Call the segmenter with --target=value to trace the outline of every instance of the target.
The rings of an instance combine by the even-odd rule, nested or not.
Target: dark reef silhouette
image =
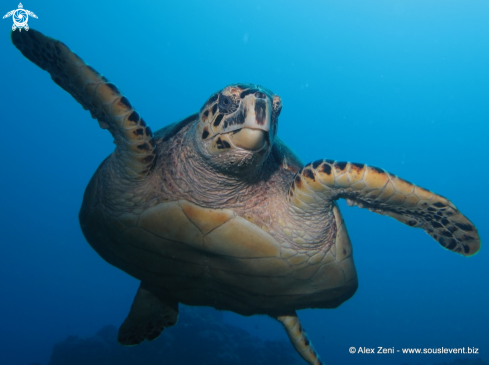
[[[287,340],[264,341],[240,328],[223,322],[223,313],[210,308],[180,306],[180,314],[178,323],[173,327],[164,330],[160,337],[151,342],[145,341],[139,345],[131,347],[124,347],[117,342],[118,329],[112,325],[108,325],[99,330],[93,337],[86,338],[75,336],[70,336],[63,341],[56,344],[53,349],[49,365],[198,365],[268,365],[272,364],[289,365],[304,365],[305,363],[294,350],[291,344]],[[475,359],[460,359],[449,362],[435,362],[434,365],[489,365],[489,360]],[[33,363],[29,365],[42,365],[39,363]]]
[[[164,330],[160,337],[151,342],[145,341],[138,346],[124,347],[118,344],[117,339],[118,329],[111,325],[106,326],[99,330],[95,336],[88,338],[72,336],[54,346],[49,365],[161,365],[165,364],[178,365],[188,365],[192,364],[207,365],[268,365],[272,364],[291,365],[302,365],[302,361],[288,341],[264,341],[252,335],[240,328],[224,323],[222,319],[222,313],[209,308],[201,308],[181,306],[179,320],[174,327]]]

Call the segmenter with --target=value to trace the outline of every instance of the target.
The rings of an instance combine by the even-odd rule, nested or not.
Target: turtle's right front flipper
[[[31,61],[44,70],[48,71],[55,82],[74,97],[83,107],[91,112],[92,117],[98,120],[101,128],[109,130],[114,138],[117,147],[113,156],[121,170],[128,178],[141,179],[148,175],[154,163],[155,155],[155,143],[150,129],[115,85],[110,82],[82,60],[65,45],[61,42],[46,36],[32,29],[27,32],[11,32],[12,43]]]
[[[340,198],[347,199],[348,205],[357,205],[383,215],[389,216],[409,226],[422,228],[445,248],[467,256],[475,254],[480,249],[480,240],[476,227],[448,199],[406,181],[381,169],[363,164],[325,160],[319,160],[307,165],[297,173],[289,191],[288,198],[292,207],[299,213],[331,206],[333,200]]]

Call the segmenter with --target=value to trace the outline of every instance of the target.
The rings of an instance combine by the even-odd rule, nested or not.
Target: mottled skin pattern
[[[330,160],[319,160],[309,164],[296,175],[292,186],[288,193],[293,206],[298,213],[323,209],[324,205],[321,199],[328,201],[340,198],[345,198],[350,206],[357,205],[383,215],[390,216],[409,226],[422,228],[445,248],[466,256],[472,255],[479,250],[480,242],[477,231],[473,225],[448,199],[406,181],[379,168],[357,163],[343,162],[338,162]]]
[[[268,314],[282,323],[294,347],[309,364],[322,364],[294,311],[305,308],[334,308],[352,296],[357,288],[357,276],[353,262],[351,245],[344,222],[335,200],[343,197],[350,203],[390,217],[410,226],[422,228],[444,247],[466,256],[476,253],[481,245],[476,228],[449,200],[377,168],[355,163],[319,160],[304,166],[300,160],[277,136],[278,119],[282,106],[280,97],[260,86],[248,84],[231,85],[212,95],[197,113],[154,134],[118,89],[60,42],[32,30],[27,33],[12,33],[12,41],[28,59],[50,73],[54,81],[67,91],[113,135],[116,149],[99,167],[86,190],[80,214],[80,224],[87,240],[103,259],[142,281],[130,311],[119,332],[119,343],[131,345],[156,338],[164,328],[174,325],[178,318],[178,303],[213,307],[246,315]]]

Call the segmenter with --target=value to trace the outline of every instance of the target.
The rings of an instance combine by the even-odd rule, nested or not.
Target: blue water
[[[198,110],[212,93],[235,81],[262,84],[283,98],[278,135],[307,162],[321,158],[355,161],[376,165],[451,199],[477,226],[483,241],[488,236],[487,217],[489,82],[489,4],[486,0],[456,1],[408,0],[370,1],[244,1],[112,1],[104,2],[27,1],[22,5],[40,18],[28,20],[30,27],[63,41],[90,64],[118,85],[154,131]],[[138,285],[137,281],[103,261],[86,243],[78,226],[77,216],[85,186],[101,161],[113,151],[112,138],[72,98],[10,44],[12,18],[0,20],[1,166],[0,193],[0,364],[25,365],[31,362],[47,363],[54,344],[70,335],[92,335],[108,322],[117,326],[124,320]],[[360,286],[354,297],[335,310],[303,310],[298,313],[319,353],[328,364],[426,364],[478,356],[472,355],[350,355],[348,347],[476,347],[483,358],[489,358],[489,324],[488,257],[485,247],[474,257],[466,258],[445,250],[421,230],[412,229],[391,219],[340,203],[352,239]],[[269,340],[286,337],[280,325],[265,317],[246,318],[227,313],[225,319]],[[6,13],[18,6],[15,1],[2,1],[0,12]]]

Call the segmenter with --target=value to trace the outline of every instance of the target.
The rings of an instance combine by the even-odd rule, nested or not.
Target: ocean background
[[[22,4],[39,18],[29,18],[29,26],[63,42],[119,87],[154,131],[198,111],[210,95],[232,82],[260,83],[282,97],[283,109],[279,121],[279,136],[307,162],[322,158],[365,163],[379,167],[451,199],[478,228],[484,244],[476,256],[467,258],[445,250],[421,230],[409,228],[389,218],[340,203],[352,240],[359,279],[358,293],[335,310],[299,310],[300,318],[322,359],[328,364],[374,364],[379,365],[430,364],[464,359],[489,358],[489,261],[486,249],[489,169],[487,164],[489,128],[489,2],[485,0],[265,1],[88,1],[78,2],[29,0]],[[43,71],[22,56],[10,41],[11,18],[0,20],[0,114],[2,141],[0,145],[0,365],[48,364],[53,345],[71,335],[91,336],[107,323],[117,327],[125,320],[139,282],[103,261],[87,244],[78,225],[78,213],[85,187],[101,161],[115,149],[110,134],[100,129],[97,122]],[[480,355],[350,355],[351,346],[409,348],[478,347]],[[264,339],[288,339],[280,324],[265,316],[245,317],[225,312],[224,320]],[[0,14],[17,8],[17,2],[1,0]]]

